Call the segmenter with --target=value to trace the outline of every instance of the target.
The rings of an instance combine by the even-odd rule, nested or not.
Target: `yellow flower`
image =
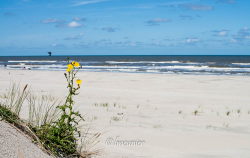
[[[78,85],[81,85],[82,81],[83,80],[77,79],[76,82]]]
[[[77,62],[73,61],[72,64],[73,66],[78,67],[81,65]]]
[[[73,69],[74,66],[72,64],[68,64],[68,68],[71,69]]]
[[[73,69],[73,65],[72,64],[68,64],[67,72],[69,72]]]
[[[72,70],[68,68],[67,67],[66,71],[69,72]]]

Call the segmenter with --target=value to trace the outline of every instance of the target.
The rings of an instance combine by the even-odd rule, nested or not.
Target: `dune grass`
[[[14,113],[9,109],[7,107],[3,106],[0,104],[0,116],[1,120],[4,120],[8,122],[8,123],[15,124],[19,124],[20,119],[19,116]]]
[[[19,89],[21,88],[15,84],[12,84],[6,93],[2,96],[3,100],[1,103],[1,105],[3,105],[7,108],[14,112],[15,114],[19,116],[22,106],[24,102],[29,94],[28,85],[25,85],[23,89]]]

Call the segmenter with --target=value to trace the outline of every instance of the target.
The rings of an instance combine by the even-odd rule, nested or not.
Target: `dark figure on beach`
[[[48,55],[51,56],[52,54],[52,52],[48,52]]]

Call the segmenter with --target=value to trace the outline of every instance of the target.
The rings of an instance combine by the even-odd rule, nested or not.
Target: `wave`
[[[121,66],[117,65],[111,66],[104,65],[106,66],[91,66],[85,65],[87,66],[82,66],[83,69],[136,69],[155,70],[162,70],[160,69],[173,70],[177,69],[182,70],[201,70],[214,71],[218,70],[223,71],[250,71],[250,68],[246,68],[230,67],[212,67],[205,65],[198,66],[190,65],[182,65],[164,66]],[[66,65],[58,65],[54,64],[50,65],[31,65],[19,64],[17,65],[9,65],[6,67],[10,68],[27,67],[31,68],[48,69],[53,68],[64,69],[68,66]]]
[[[249,65],[250,67],[250,63],[233,63],[231,64],[238,65]]]
[[[16,60],[10,60],[7,62],[12,63],[54,63],[58,61],[44,60],[18,60],[20,61]]]
[[[248,64],[250,65],[250,63],[237,63],[238,64],[246,64],[238,67],[235,63],[229,64],[205,63],[183,63],[172,61],[144,61],[132,62],[108,61],[106,62],[81,62],[82,68],[80,71],[95,71],[116,72],[120,72],[155,73],[181,73],[185,74],[187,73],[202,74],[206,73],[207,74],[245,74],[250,75],[250,66],[247,65]],[[30,60],[20,60],[18,61],[7,61],[13,64],[8,64],[4,67],[0,63],[0,68],[13,69],[19,69],[40,70],[46,70],[61,71],[66,69],[67,65],[65,62],[58,61]],[[123,63],[152,63],[150,64],[121,64]],[[170,64],[153,64],[155,63],[172,63]],[[38,62],[47,62],[42,64]],[[117,63],[115,64],[110,64],[111,63]]]
[[[183,63],[180,61],[132,61],[134,62],[130,61],[105,61],[105,63],[114,64],[130,64],[143,63],[156,64],[171,63]]]

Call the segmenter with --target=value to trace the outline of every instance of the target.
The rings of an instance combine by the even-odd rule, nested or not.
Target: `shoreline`
[[[189,72],[191,73],[182,72],[176,73],[178,72],[166,72],[168,73],[162,72],[136,72],[130,71],[132,72],[113,71],[92,71],[84,70],[84,68],[82,69],[80,69],[79,72],[86,73],[110,73],[133,74],[149,74],[166,75],[183,75],[206,76],[246,76],[250,77],[250,74],[231,73],[211,73]],[[1,68],[0,66],[0,72],[1,70],[12,71],[41,71],[41,72],[45,71],[58,72],[65,72],[65,70],[63,69],[53,70],[43,69],[45,70],[39,69],[11,69]]]

